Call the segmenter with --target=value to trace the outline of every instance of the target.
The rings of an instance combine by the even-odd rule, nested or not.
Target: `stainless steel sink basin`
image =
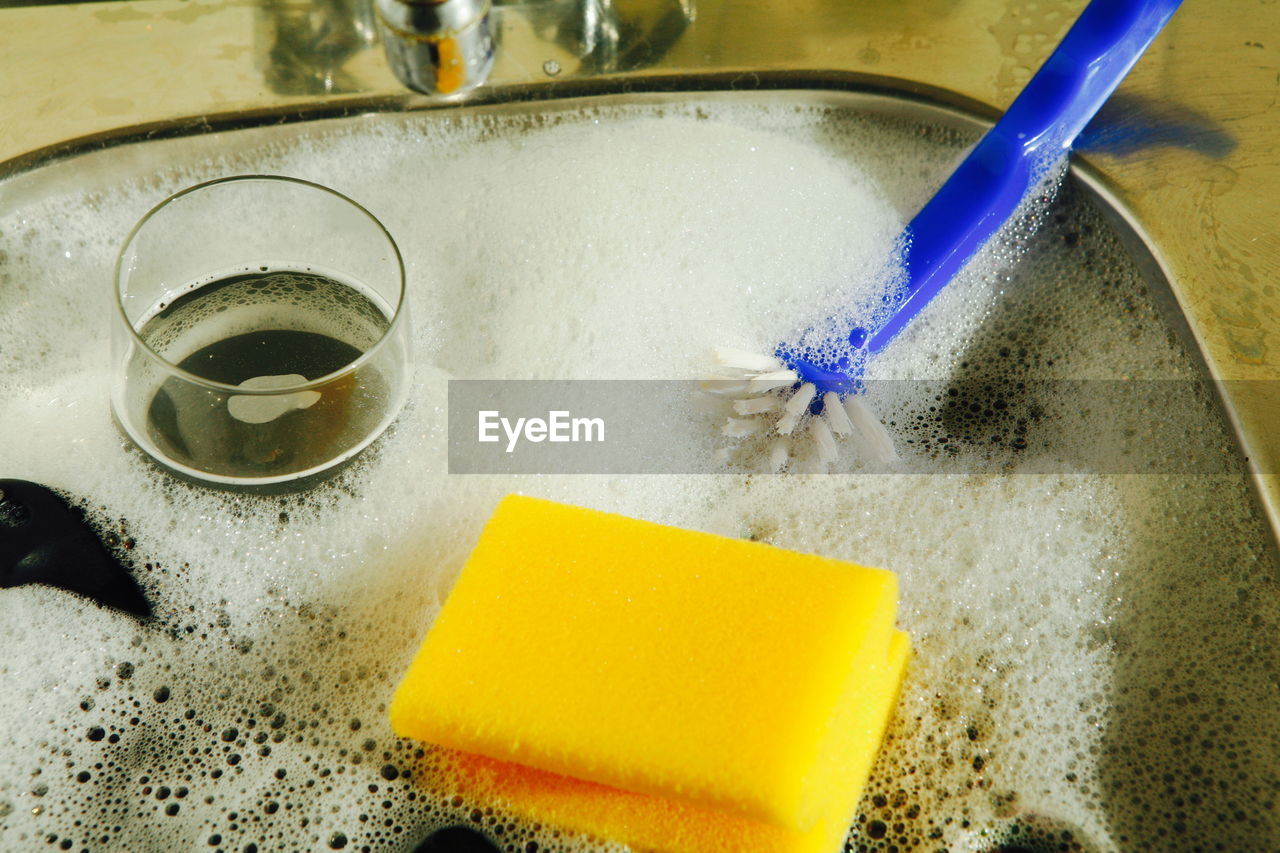
[[[1080,156],[1140,233],[1164,272],[1214,377],[1228,383],[1229,407],[1273,523],[1277,522],[1280,405],[1273,381],[1280,375],[1275,286],[1280,248],[1264,227],[1276,192],[1276,125],[1271,95],[1277,62],[1270,22],[1243,7],[1213,10],[1184,8],[1120,90],[1106,121],[1108,143]],[[425,97],[406,94],[386,68],[359,4],[337,0],[303,9],[270,0],[250,3],[151,0],[5,9],[6,126],[0,136],[0,174],[28,168],[53,156],[125,140],[317,116],[440,107]],[[1008,102],[1072,20],[1077,4],[1067,2],[1007,3],[973,0],[902,9],[888,2],[851,9],[828,1],[701,3],[655,0],[575,6],[546,1],[497,4],[493,24],[499,51],[489,83],[467,97],[474,104],[604,91],[683,89],[696,77],[722,89],[758,86],[769,75],[798,72],[807,85],[841,88],[884,88],[990,116]]]
[[[1280,293],[1280,245],[1269,227],[1280,186],[1280,128],[1272,93],[1280,27],[1243,8],[1210,10],[1191,5],[1182,11],[1120,91],[1076,159],[1060,208],[1068,218],[1096,209],[1146,281],[1134,298],[1158,312],[1216,395],[1236,452],[1225,474],[1115,476],[1116,500],[1148,508],[1123,522],[1169,530],[1165,544],[1137,557],[1078,548],[1098,574],[1080,604],[1082,629],[1053,654],[1105,659],[1104,696],[1080,695],[1078,720],[1021,708],[1015,695],[1039,653],[1010,636],[989,641],[1007,657],[968,660],[972,675],[946,685],[911,680],[850,840],[856,850],[1267,850],[1280,848],[1280,715],[1280,612],[1275,545],[1280,523]],[[533,2],[497,6],[498,58],[488,84],[453,102],[401,92],[359,25],[325,41],[326,22],[355,11],[339,2],[305,11],[271,0],[244,2],[127,1],[0,10],[0,77],[18,82],[2,98],[13,121],[0,130],[0,217],[33,209],[64,194],[95,196],[221,157],[478,116],[501,123],[619,106],[676,112],[693,104],[754,104],[765,110],[818,109],[951,132],[952,147],[971,137],[1007,102],[1072,19],[1077,3],[930,2],[922,5],[759,2],[586,4],[611,14],[617,39],[601,43],[603,29],[569,25],[583,10]],[[362,709],[350,722],[317,710],[313,735],[283,719],[310,687],[266,673],[256,720],[213,702],[185,721],[149,705],[136,711],[149,735],[129,741],[128,715],[114,721],[133,752],[119,763],[134,774],[89,768],[116,789],[58,799],[81,769],[85,745],[59,726],[39,745],[41,777],[0,776],[0,846],[37,847],[41,835],[99,850],[73,825],[77,814],[115,797],[123,833],[104,830],[103,850],[125,838],[148,847],[257,843],[257,850],[318,846],[410,850],[433,828],[467,822],[501,842],[504,812],[461,801],[395,807],[397,822],[375,832],[382,798],[431,776],[432,760],[386,738],[375,717],[411,641],[383,659],[358,654],[349,692],[334,707]],[[165,727],[204,728],[232,749],[255,728],[268,736],[255,743],[315,763],[314,791],[278,777],[226,827],[191,821],[173,836],[154,817],[208,780],[214,761],[186,781],[164,778]],[[263,605],[296,654],[313,642],[344,661],[345,617],[322,611],[335,592],[283,592]],[[248,643],[246,661],[271,642],[244,612],[205,627],[201,614],[165,616],[166,641],[136,630],[140,673],[149,647],[170,664],[199,658],[182,650],[183,632]],[[322,793],[330,766],[369,775],[369,796],[340,831],[279,822],[277,811]],[[1240,541],[1211,542],[1215,508],[1206,500],[1199,520],[1163,517],[1160,493],[1239,492],[1231,513],[1254,513],[1252,521],[1223,522]],[[1048,740],[1077,725],[1092,738],[1050,771],[1003,746],[1033,739],[1038,724]],[[926,635],[916,673],[930,673],[929,657],[948,658],[949,672],[964,672],[928,614],[915,613]],[[944,766],[965,765],[966,791],[938,789],[961,776],[928,773],[911,763],[922,753]],[[1029,570],[1026,583],[1043,585],[1046,611],[1060,604],[1057,581]],[[59,696],[55,684],[47,689],[51,718],[93,696]],[[547,844],[550,836],[511,825],[505,838]],[[1084,824],[1055,803],[1093,802]],[[381,538],[390,560],[421,551]],[[270,509],[282,516],[311,511],[304,500]],[[1100,682],[1063,672],[1064,690]],[[351,600],[372,608],[379,594],[360,591]],[[100,521],[128,509],[89,507]],[[982,612],[957,605],[957,621]],[[66,390],[34,387],[37,399]]]

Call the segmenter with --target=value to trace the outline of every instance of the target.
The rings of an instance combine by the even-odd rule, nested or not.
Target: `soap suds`
[[[714,345],[765,350],[830,307],[875,297],[874,271],[904,223],[963,153],[964,135],[822,107],[770,108],[710,102],[683,107],[603,109],[538,118],[407,116],[341,127],[220,162],[197,161],[84,197],[64,194],[7,213],[0,227],[0,455],[2,474],[46,483],[81,501],[100,532],[134,542],[128,554],[158,617],[146,625],[57,591],[31,586],[0,591],[0,847],[7,849],[410,850],[435,827],[476,825],[509,851],[609,849],[512,819],[494,804],[462,801],[449,788],[449,756],[391,735],[384,705],[499,496],[514,491],[890,568],[902,578],[901,619],[917,645],[902,697],[850,840],[855,850],[990,850],[1007,847],[1094,850],[1276,847],[1277,721],[1277,579],[1243,474],[1208,477],[1052,475],[448,477],[444,467],[448,378],[681,378],[705,375]],[[130,448],[110,422],[106,348],[113,258],[133,222],[168,193],[207,178],[246,172],[283,173],[328,184],[368,207],[395,235],[406,258],[416,368],[408,405],[392,430],[356,465],[319,490],[279,499],[211,492],[172,481]],[[872,379],[1191,378],[1194,364],[1167,330],[1133,265],[1090,204],[1072,189],[1010,231],[869,368]],[[907,392],[875,402],[902,449],[979,453],[967,421]],[[1185,409],[1158,414],[1228,439],[1204,401],[1188,399]],[[1007,427],[1008,439],[1071,440],[1050,416]],[[696,417],[673,441],[706,440]]]

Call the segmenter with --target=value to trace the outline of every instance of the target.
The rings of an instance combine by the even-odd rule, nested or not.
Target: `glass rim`
[[[116,257],[113,278],[115,307],[118,318],[127,330],[133,345],[168,372],[188,383],[206,389],[234,395],[274,397],[315,389],[353,372],[372,360],[395,335],[405,313],[406,277],[403,259],[395,240],[378,218],[362,205],[339,191],[308,180],[283,175],[243,174],[212,179],[185,188],[168,196],[148,210],[131,229]],[[326,193],[347,204],[365,216],[385,238],[391,250],[398,281],[398,292],[388,326],[373,344],[356,358],[334,371],[305,382],[270,388],[247,388],[204,378],[180,367],[153,349],[140,335],[125,310],[123,299],[123,269],[126,254],[143,228],[153,217],[172,204],[189,195],[223,184],[251,182],[278,184],[291,184]]]

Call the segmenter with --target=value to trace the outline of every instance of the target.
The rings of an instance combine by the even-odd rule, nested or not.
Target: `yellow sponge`
[[[821,851],[838,846],[854,810],[896,694],[907,655],[906,635],[893,629],[898,585],[890,572],[512,495],[496,510],[391,703],[391,722],[397,733],[532,769],[521,774],[478,759],[470,765],[479,779],[523,814],[642,847],[692,851],[713,850],[709,838],[777,836],[762,849]],[[683,844],[674,839],[676,823],[691,828]]]
[[[458,753],[453,757],[461,772],[457,792],[477,802],[499,802],[531,823],[549,825],[627,844],[632,850],[689,853],[741,853],[746,850],[773,853],[830,853],[841,849],[860,798],[862,781],[869,771],[874,752],[870,751],[852,761],[849,772],[858,779],[847,791],[833,790],[828,810],[809,831],[799,831],[675,800],[625,791],[467,753]],[[870,692],[884,687],[890,700],[895,696],[909,649],[905,633],[895,631],[888,666],[879,685],[866,685]],[[873,745],[879,742],[892,707],[889,701],[852,727],[867,732]]]

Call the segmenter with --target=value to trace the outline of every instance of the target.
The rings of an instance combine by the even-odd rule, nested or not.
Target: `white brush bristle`
[[[762,425],[759,420],[728,417],[722,429],[722,433],[726,436],[732,438],[741,438],[749,436],[761,431]]]
[[[774,395],[735,400],[733,405],[735,412],[740,415],[747,416],[762,414],[778,410],[784,404],[781,397]]]
[[[887,430],[865,402],[859,396],[850,396],[845,402],[845,410],[857,433],[861,440],[864,452],[871,461],[877,464],[886,464],[899,459],[891,437]]]
[[[783,407],[783,412],[778,422],[777,427],[778,432],[784,435],[790,434],[795,428],[816,395],[816,388],[813,383],[804,383],[786,402]]]
[[[887,430],[861,398],[853,394],[845,401],[833,390],[821,394],[821,413],[810,416],[809,408],[819,394],[814,383],[805,382],[793,391],[788,390],[799,382],[800,376],[775,357],[727,347],[715,348],[715,357],[721,375],[702,381],[702,389],[712,395],[732,399],[732,409],[720,432],[733,440],[764,434],[770,424],[778,436],[790,436],[798,429],[806,429],[813,440],[814,454],[804,453],[794,459],[797,465],[811,460],[818,470],[823,470],[838,458],[838,438],[850,438],[856,443],[858,454],[874,464],[883,465],[898,460],[892,438]],[[770,450],[770,467],[776,471],[788,466],[792,461],[790,441],[774,442]]]
[[[853,432],[854,428],[846,413],[839,397],[835,392],[828,391],[823,397],[823,412],[834,435],[843,437]]]
[[[769,373],[786,369],[784,364],[776,357],[764,355],[726,347],[720,347],[715,350],[716,360],[721,366],[753,373]]]
[[[748,389],[750,393],[757,394],[792,385],[800,378],[794,370],[778,370],[760,374],[749,380]]]
[[[789,440],[784,437],[779,437],[773,442],[770,452],[770,467],[773,472],[779,472],[785,467],[789,459],[789,450],[790,444]]]
[[[810,420],[809,431],[815,442],[819,463],[823,466],[829,465],[837,459],[838,451],[834,436],[825,419],[815,417]]]
[[[706,393],[721,397],[743,397],[750,393],[749,381],[741,378],[735,379],[720,377],[714,377],[703,380],[700,384],[700,389]]]

